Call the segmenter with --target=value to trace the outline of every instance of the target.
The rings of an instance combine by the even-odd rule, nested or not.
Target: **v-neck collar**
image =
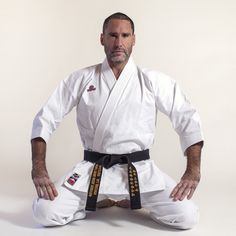
[[[135,71],[136,67],[132,58],[133,57],[130,57],[127,63],[123,69],[117,80],[108,62],[108,61],[106,57],[102,64],[102,77],[105,82],[111,91],[116,82],[118,82],[118,81],[126,78],[130,76],[129,75]]]

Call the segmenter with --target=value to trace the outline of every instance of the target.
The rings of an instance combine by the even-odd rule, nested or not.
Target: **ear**
[[[104,45],[104,37],[103,32],[100,36],[100,42],[103,47]]]
[[[133,37],[133,41],[132,46],[134,46],[136,42],[136,38],[134,33]]]

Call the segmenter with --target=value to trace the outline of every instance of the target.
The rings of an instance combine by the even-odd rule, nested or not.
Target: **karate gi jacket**
[[[42,137],[47,143],[54,130],[58,127],[64,116],[70,112],[76,106],[77,116],[77,124],[84,149],[102,153],[115,154],[124,154],[151,148],[154,141],[155,131],[158,111],[162,112],[170,118],[173,127],[179,136],[180,142],[183,152],[190,146],[203,140],[200,118],[197,112],[187,99],[180,89],[175,80],[164,74],[158,71],[140,68],[134,64],[132,57],[130,58],[117,81],[106,58],[103,63],[99,64],[75,71],[62,81],[46,103],[34,118],[31,138]],[[104,169],[100,187],[99,193],[110,194],[128,194],[127,171],[127,165],[122,165],[118,164],[108,169]],[[140,189],[140,193],[165,189],[165,184],[161,172],[155,164],[153,160],[147,160],[134,163],[138,173]],[[66,174],[65,181],[65,185],[70,188],[78,191],[87,192],[93,164],[86,161],[81,161]]]

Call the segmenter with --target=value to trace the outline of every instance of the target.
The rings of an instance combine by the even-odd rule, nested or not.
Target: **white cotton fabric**
[[[127,171],[127,164],[123,164],[121,165],[117,164],[108,169],[103,168],[102,176],[101,181],[99,192],[101,194],[129,194],[128,178]],[[149,160],[143,161],[133,163],[136,168],[138,175],[140,191],[142,193],[151,191],[162,190],[165,188],[165,185],[162,174],[155,164],[153,160]],[[66,176],[64,184],[67,187],[73,190],[78,190],[81,192],[87,192],[93,167],[93,163],[85,161],[82,161],[75,166]],[[73,186],[67,181],[75,172],[80,176]]]
[[[58,127],[64,116],[70,112],[76,106],[77,116],[77,123],[84,149],[87,150],[111,154],[121,154],[144,150],[150,148],[153,144],[155,133],[157,116],[158,110],[167,115],[172,123],[173,127],[179,136],[182,149],[184,153],[186,148],[193,144],[203,140],[199,115],[189,102],[181,91],[175,80],[160,72],[137,67],[134,63],[131,57],[117,81],[106,59],[103,63],[75,71],[61,82],[49,99],[36,116],[34,120],[31,138],[42,137],[47,143],[54,130]],[[122,194],[128,194],[127,173],[127,165],[116,165],[109,169],[103,168],[103,175],[100,187],[99,193]],[[148,160],[135,163],[134,164],[138,171],[139,180],[141,193],[151,191],[164,189],[164,184],[162,175],[160,171],[152,160]],[[75,166],[68,174],[64,184],[71,189],[87,192],[90,175],[92,170],[93,164],[86,161],[82,161]],[[81,175],[74,185],[68,184],[67,179],[74,173]]]
[[[185,199],[182,201],[173,201],[173,199],[169,197],[171,192],[176,184],[168,175],[162,173],[165,185],[165,190],[142,193],[141,198],[142,208],[147,210],[151,218],[158,223],[177,229],[189,229],[198,223],[199,217],[198,209],[192,201]],[[54,183],[58,191],[58,196],[52,201],[41,198],[36,199],[33,203],[33,215],[35,220],[39,223],[45,226],[53,226],[64,225],[72,221],[78,220],[87,218],[85,209],[87,194],[79,191],[70,190],[63,185],[63,178]],[[98,194],[98,201],[109,198],[118,201],[125,199],[129,199],[129,194]]]

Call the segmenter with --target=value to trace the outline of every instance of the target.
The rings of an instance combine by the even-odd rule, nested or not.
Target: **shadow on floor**
[[[180,230],[171,229],[167,227],[161,225],[152,220],[149,215],[146,211],[142,209],[140,210],[136,210],[124,209],[117,207],[110,207],[112,208],[100,209],[96,210],[98,211],[92,212],[88,212],[85,220],[80,221],[82,220],[75,221],[69,224],[76,226],[77,225],[85,225],[85,227],[88,223],[90,226],[92,222],[100,222],[104,224],[106,224],[113,227],[118,227],[125,228],[128,222],[132,224],[135,224],[139,226],[150,228],[163,231],[173,231],[177,232]]]
[[[171,229],[156,223],[149,217],[147,212],[143,210],[137,210],[123,209],[116,207],[104,209],[99,209],[95,212],[88,212],[86,218],[83,220],[79,220],[71,222],[68,226],[76,227],[74,226],[90,228],[92,223],[100,224],[106,224],[111,227],[122,228],[129,227],[129,223],[138,225],[139,226],[145,227],[162,231],[179,231],[177,230]],[[31,206],[23,208],[18,212],[8,212],[0,211],[0,221],[6,221],[16,226],[31,229],[40,229],[45,228],[38,224],[34,221],[32,213]],[[61,226],[57,227],[48,227],[46,228],[60,228]]]
[[[1,221],[5,221],[9,222],[14,225],[25,228],[29,228],[33,229],[40,228],[40,226],[35,223],[33,219],[33,218],[30,207],[29,209],[28,207],[27,209],[19,211],[20,212],[8,212],[0,211],[0,219]]]

